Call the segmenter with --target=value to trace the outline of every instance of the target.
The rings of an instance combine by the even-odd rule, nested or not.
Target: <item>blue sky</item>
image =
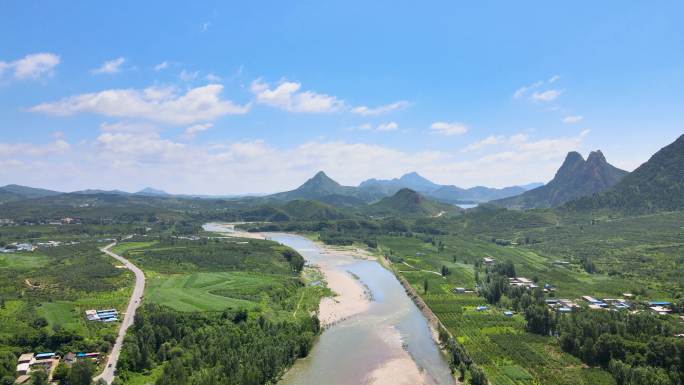
[[[66,190],[93,188],[136,190],[148,185],[174,192],[217,194],[278,191],[296,186],[320,169],[344,184],[356,184],[369,177],[391,178],[414,170],[440,183],[468,186],[478,185],[501,186],[549,180],[567,152],[601,149],[612,164],[631,170],[683,133],[684,122],[684,5],[678,1],[630,4],[616,1],[557,4],[546,2],[404,2],[388,1],[264,2],[119,2],[111,6],[98,2],[35,2],[4,2],[0,7],[0,184],[15,183]]]

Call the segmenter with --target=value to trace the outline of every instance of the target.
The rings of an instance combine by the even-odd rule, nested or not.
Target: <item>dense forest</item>
[[[262,315],[249,314],[244,310],[229,310],[219,313],[179,313],[163,307],[146,305],[136,314],[135,323],[127,338],[119,365],[119,382],[125,381],[129,372],[142,372],[158,365],[163,365],[163,372],[154,384],[161,385],[190,384],[195,385],[255,385],[273,382],[298,358],[307,356],[320,327],[317,317],[301,317],[290,320],[273,321]]]

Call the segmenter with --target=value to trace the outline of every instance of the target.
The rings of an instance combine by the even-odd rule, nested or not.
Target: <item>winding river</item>
[[[285,385],[354,385],[363,384],[376,385],[427,384],[432,385],[455,384],[442,352],[437,347],[426,319],[408,296],[395,276],[377,261],[360,259],[341,253],[328,253],[315,243],[299,235],[276,233],[267,233],[267,238],[295,249],[312,265],[324,264],[335,272],[352,276],[357,280],[356,284],[363,285],[371,301],[363,311],[328,327],[322,334],[307,358],[298,360],[278,384]],[[211,231],[228,231],[220,225],[206,224],[205,229]]]

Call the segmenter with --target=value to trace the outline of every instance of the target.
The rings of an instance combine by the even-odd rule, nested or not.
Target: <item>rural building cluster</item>
[[[119,320],[118,317],[119,315],[117,310],[113,309],[100,310],[96,310],[92,309],[92,310],[85,310],[86,319],[89,321],[110,322],[115,322]]]
[[[634,301],[634,294],[630,293],[622,293],[622,298],[607,298],[599,299],[589,295],[585,295],[580,298],[575,300],[564,298],[549,298],[545,300],[546,305],[551,309],[559,313],[570,313],[575,309],[583,307],[594,310],[611,310],[615,311],[626,310],[636,312],[647,310],[658,315],[668,315],[673,313],[673,306],[671,302],[667,301],[648,301],[640,303]],[[509,278],[509,285],[511,286],[534,290],[541,287],[531,279],[524,277],[517,276]],[[477,284],[474,291],[463,287],[456,287],[451,290],[455,294],[468,294],[477,292],[478,287]],[[482,258],[482,265],[490,267],[496,264],[496,259],[490,256],[486,256]],[[542,286],[542,292],[551,294],[555,293],[555,287],[548,283]],[[475,307],[475,311],[485,311],[490,309],[485,305]],[[566,266],[570,262],[562,261],[554,261],[554,265]],[[509,317],[515,313],[507,310],[503,314]],[[684,322],[684,315],[682,319]]]
[[[35,371],[42,370],[48,375],[48,381],[51,381],[55,370],[62,360],[59,354],[52,352],[45,352],[43,353],[27,353],[21,354],[17,361],[16,371],[17,377],[14,383],[21,384],[30,383],[31,378],[30,374]],[[64,364],[70,367],[76,362],[80,360],[90,360],[99,364],[100,357],[100,353],[96,352],[86,353],[83,352],[77,353],[70,352],[65,355],[63,360]]]

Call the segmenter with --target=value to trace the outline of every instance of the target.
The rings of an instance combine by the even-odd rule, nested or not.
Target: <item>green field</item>
[[[110,249],[111,251],[119,255],[123,254],[131,250],[150,247],[157,243],[156,241],[133,241],[129,242],[120,242]]]
[[[40,268],[48,264],[50,260],[48,257],[37,252],[23,252],[19,253],[14,253],[0,254],[0,269],[5,268],[20,270],[28,270]]]
[[[605,277],[591,276],[582,271],[555,266],[551,261],[529,250],[498,246],[494,243],[475,240],[467,241],[459,237],[440,237],[445,247],[441,250],[431,243],[415,237],[386,237],[379,238],[380,249],[392,256],[394,270],[407,279],[445,326],[466,349],[471,358],[486,371],[488,378],[493,385],[534,384],[614,384],[612,378],[606,371],[586,368],[579,359],[563,352],[552,337],[542,337],[525,331],[525,318],[519,314],[509,317],[503,315],[504,308],[491,307],[486,311],[476,311],[478,305],[487,305],[485,300],[475,294],[454,294],[451,290],[455,287],[473,288],[475,272],[473,263],[485,256],[495,257],[498,261],[509,260],[515,261],[520,276],[538,277],[543,282],[551,282],[558,287],[559,294],[574,298],[582,293],[602,293],[611,287],[604,285]],[[446,278],[430,272],[439,272],[442,266],[447,266],[451,273]],[[422,292],[426,279],[428,283],[428,293]],[[617,287],[621,291],[620,284],[610,283]]]
[[[149,284],[146,294],[146,301],[153,303],[165,305],[180,311],[219,311],[229,308],[237,308],[241,307],[252,308],[262,302],[261,293],[265,296],[264,302],[269,301],[265,291],[271,289],[277,283],[281,284],[282,278],[277,276],[271,276],[245,272],[202,272],[198,273],[170,275],[154,274],[149,274]]]
[[[637,217],[589,219],[578,217],[561,217],[549,210],[525,212],[485,212],[477,216],[434,221],[431,228],[439,228],[443,234],[434,235],[416,234],[405,236],[378,234],[377,241],[380,252],[391,257],[393,269],[410,283],[447,328],[465,348],[472,359],[483,368],[492,384],[614,384],[612,376],[602,368],[590,368],[579,359],[562,351],[556,339],[526,332],[524,315],[517,314],[509,318],[502,314],[512,302],[505,296],[499,304],[482,313],[475,310],[478,305],[486,305],[485,299],[474,294],[454,294],[451,290],[456,287],[475,288],[476,270],[481,281],[486,274],[481,262],[484,257],[492,257],[499,263],[510,261],[515,265],[516,275],[532,279],[540,285],[549,284],[555,287],[554,297],[576,299],[584,295],[600,298],[620,298],[626,291],[635,294],[637,302],[652,300],[679,300],[684,294],[684,213],[667,213]],[[584,263],[589,259],[595,266],[595,272],[587,272]],[[444,265],[450,272],[445,278],[438,275]],[[671,317],[674,329],[683,328]],[[422,292],[427,281],[428,293]]]
[[[167,306],[179,311],[190,312],[222,311],[226,309],[244,308],[254,311],[265,311],[276,318],[295,314],[298,309],[306,310],[301,315],[317,309],[319,298],[327,292],[325,288],[307,284],[318,279],[307,270],[301,277],[294,273],[282,255],[286,248],[273,242],[237,239],[215,242],[199,241],[123,242],[115,247],[115,251],[124,253],[144,269],[147,279],[145,295],[145,302]]]

